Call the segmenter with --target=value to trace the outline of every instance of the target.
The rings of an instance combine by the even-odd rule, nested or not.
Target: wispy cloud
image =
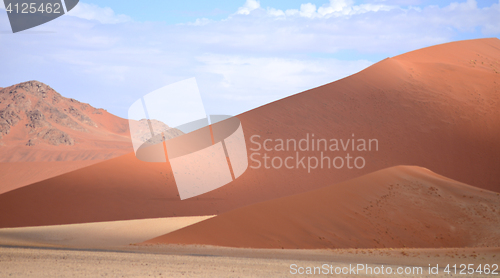
[[[121,14],[116,15],[111,8],[107,7],[100,7],[94,4],[89,4],[80,2],[79,4],[75,6],[72,10],[68,12],[68,15],[88,20],[94,20],[104,24],[113,24],[126,22],[132,20],[129,16]]]
[[[309,3],[301,4],[300,9],[291,9],[283,11],[279,10],[268,12],[269,15],[276,16],[299,16],[309,18],[325,18],[342,16],[346,16],[371,12],[384,11],[388,11],[397,7],[397,6],[381,4],[365,4],[355,5],[353,0],[330,0],[330,2],[317,8],[316,5]]]
[[[248,0],[228,18],[219,21],[202,18],[190,23],[176,25],[132,21],[127,16],[117,15],[110,9],[79,3],[80,10],[71,11],[72,16],[65,16],[36,28],[40,30],[51,30],[57,33],[32,35],[0,33],[0,58],[4,70],[0,76],[0,87],[19,82],[34,79],[46,82],[66,95],[107,109],[124,117],[129,104],[142,95],[170,83],[196,76],[208,110],[217,113],[236,114],[280,98],[339,79],[362,69],[377,61],[359,57],[381,56],[385,57],[427,46],[454,40],[468,34],[479,36],[498,36],[500,32],[500,3],[479,9],[473,0],[441,7],[427,6],[418,8],[397,6],[397,1],[376,1],[358,5],[348,0],[333,0],[318,7],[309,3],[300,4],[297,9],[281,10],[271,7],[262,7],[258,1]],[[7,21],[6,13],[0,13],[0,21]]]
[[[245,4],[237,10],[236,14],[248,15],[252,11],[257,9],[260,8],[260,2],[255,0],[246,0]]]

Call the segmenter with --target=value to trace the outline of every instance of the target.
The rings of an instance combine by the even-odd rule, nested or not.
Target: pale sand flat
[[[213,217],[214,216],[195,216],[191,217],[177,217],[133,220],[62,225],[0,229],[0,245],[19,246],[44,246],[65,247],[88,248],[102,248],[123,246],[140,242],[165,234]]]
[[[10,248],[0,247],[0,277],[155,277],[308,277],[426,277],[430,278],[449,277],[444,268],[446,264],[464,263],[477,265],[488,263],[498,263],[493,254],[498,254],[498,249],[405,249],[406,255],[401,254],[402,250],[351,249],[347,250],[271,250],[236,248],[225,248],[205,246],[159,246],[155,247],[131,246],[128,251],[68,250],[53,248]],[[393,275],[374,274],[362,269],[352,273],[339,275],[328,273],[317,274],[325,264],[328,268],[348,270],[352,267],[357,268],[359,263],[374,270],[383,267],[387,271],[389,266]],[[317,268],[316,275],[301,275],[292,273],[300,267]],[[487,275],[475,273],[474,275],[451,275],[463,277],[495,277],[499,275]],[[428,267],[429,263],[433,266],[439,265],[438,274],[429,274]],[[397,275],[398,269],[412,274]],[[460,254],[463,258],[451,257],[456,254]]]

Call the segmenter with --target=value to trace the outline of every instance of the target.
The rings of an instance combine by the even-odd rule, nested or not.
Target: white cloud
[[[299,15],[303,17],[312,18],[316,15],[316,7],[315,5],[310,3],[305,3],[307,4],[301,4],[300,9]]]
[[[267,9],[267,13],[272,16],[279,17],[285,16],[287,14],[281,10],[273,8],[268,7]]]
[[[236,14],[240,14],[247,15],[254,10],[260,8],[260,2],[255,0],[246,0],[245,4],[237,10]]]
[[[339,16],[344,15],[342,16],[347,16],[372,12],[385,11],[389,11],[398,7],[393,5],[379,4],[366,4],[354,5],[354,2],[351,0],[330,0],[330,4],[322,7],[318,9],[318,14],[322,17]]]
[[[285,14],[288,16],[294,16],[299,14],[299,10],[297,9],[289,9],[285,11]]]
[[[369,0],[364,2],[373,3],[382,3],[390,5],[403,5],[407,6],[414,5],[419,5],[423,3],[424,2],[429,2],[429,0]]]
[[[72,10],[68,12],[68,15],[84,19],[91,20],[95,20],[101,23],[106,24],[113,24],[126,22],[131,20],[130,16],[124,15],[119,15],[115,14],[111,8],[107,7],[102,8],[94,4],[89,4],[80,2],[79,4],[75,6]]]
[[[194,22],[180,25],[169,25],[151,22],[145,23],[132,21],[128,24],[107,24],[128,20],[105,8],[93,7],[93,12],[80,12],[79,17],[65,16],[36,28],[55,32],[49,34],[27,35],[0,34],[0,61],[7,70],[0,75],[0,86],[7,86],[18,82],[35,79],[46,82],[65,95],[105,108],[124,117],[129,104],[142,95],[170,83],[195,76],[198,80],[208,108],[216,106],[215,113],[236,114],[279,98],[324,84],[357,72],[378,59],[367,61],[359,56],[374,54],[383,58],[431,45],[455,40],[467,32],[480,32],[491,37],[500,35],[500,4],[479,9],[473,0],[443,7],[429,6],[418,9],[387,6],[386,2],[356,5],[347,0],[333,0],[319,7],[306,3],[295,9],[283,11],[271,7],[261,8],[259,2],[249,0],[236,12],[240,14],[221,20],[198,19]],[[5,12],[0,14],[0,21],[9,21]]]
[[[321,7],[318,10],[318,14],[319,12],[320,16],[325,16],[330,15],[336,13],[344,14],[352,10],[351,6],[352,7],[354,3],[352,0],[331,0],[329,4],[330,5],[325,5]]]
[[[388,11],[397,7],[393,5],[377,4],[365,4],[355,5],[353,0],[330,0],[328,4],[323,5],[318,8],[313,3],[307,3],[301,4],[299,9],[288,9],[284,11],[271,7],[267,7],[266,11],[267,15],[278,17],[289,16],[298,16],[306,18],[328,18],[334,16],[347,16],[364,13],[382,11]],[[246,0],[245,4],[237,10],[236,14],[248,15],[255,10],[262,9],[259,2],[255,0]]]
[[[201,26],[206,25],[214,21],[211,20],[206,18],[199,18],[194,21],[195,22],[189,22],[185,24],[188,25],[197,26]],[[184,23],[180,23],[182,24],[177,24],[180,25],[185,25]]]
[[[467,0],[466,2],[460,3],[454,2],[449,5],[450,6],[445,7],[445,10],[448,11],[452,11],[456,10],[467,11],[472,10],[477,8],[477,2],[474,0]]]

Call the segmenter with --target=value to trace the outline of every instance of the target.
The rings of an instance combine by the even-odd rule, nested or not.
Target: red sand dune
[[[39,162],[18,162],[0,163],[0,194],[37,182],[57,176],[66,173],[83,168],[90,165],[95,164],[100,162],[100,160],[83,160],[79,161],[61,161]]]
[[[279,197],[294,191],[302,190],[302,187],[289,188],[280,186],[269,187],[265,184],[256,184],[243,190],[228,185],[197,197],[181,201],[178,194],[168,163],[151,163],[139,161],[133,153],[112,159],[5,193],[0,195],[0,228],[78,223],[134,219],[176,216],[190,216],[218,214],[250,203],[254,203],[270,197]]]
[[[329,156],[364,156],[367,165],[362,169],[316,169],[308,173],[307,169],[249,169],[237,180],[217,190],[180,202],[168,163],[146,163],[139,161],[131,154],[116,158],[0,195],[0,227],[25,226],[119,220],[142,218],[218,214],[246,205],[313,190],[361,176],[365,174],[396,165],[419,165],[440,174],[474,186],[500,192],[500,88],[500,39],[482,39],[456,42],[422,49],[382,61],[350,77],[266,105],[240,115],[250,155],[255,154],[250,149],[256,146],[249,141],[252,135],[260,135],[262,139],[303,139],[308,133],[320,138],[350,139],[354,133],[356,138],[379,140],[379,150],[370,152],[339,151],[325,153]],[[266,151],[268,156],[296,156],[294,151]],[[300,156],[319,156],[318,152],[301,152]],[[249,166],[256,166],[251,160]]]
[[[254,134],[262,135],[262,140],[269,138],[273,139],[304,138],[307,133],[315,134],[315,138],[339,138],[349,139],[354,133],[356,138],[379,139],[379,152],[350,152],[354,156],[360,155],[366,158],[366,166],[363,170],[352,169],[313,171],[308,175],[306,170],[288,170],[276,171],[270,170],[250,171],[245,178],[258,183],[267,183],[269,187],[278,182],[283,185],[301,183],[305,190],[350,179],[378,170],[397,165],[417,165],[462,182],[482,188],[500,192],[500,101],[500,39],[495,38],[455,42],[429,47],[384,60],[358,73],[343,79],[272,103],[240,115],[247,139]],[[267,152],[270,157],[294,155],[294,152]],[[307,175],[308,182],[296,178]],[[345,151],[334,155],[346,156]]]
[[[268,201],[237,209],[145,242],[144,244],[194,244],[256,248],[306,248],[310,249],[327,248],[373,248],[390,247],[395,248],[410,247],[414,248],[461,247],[500,247],[500,197],[498,193],[480,189],[446,178],[421,167],[399,166],[382,170],[351,180],[312,191]]]

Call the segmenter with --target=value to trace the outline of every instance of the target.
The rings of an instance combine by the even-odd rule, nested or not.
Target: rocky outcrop
[[[16,88],[19,88],[24,90],[34,96],[38,98],[44,99],[48,97],[47,91],[53,91],[55,92],[51,87],[41,82],[37,81],[27,81],[29,82],[24,82],[17,85]],[[60,98],[62,98],[60,94],[56,93]]]
[[[46,103],[39,101],[35,107],[42,110],[45,115],[47,115],[47,118],[51,121],[62,126],[70,128],[77,131],[88,132],[87,130],[66,114],[59,109],[53,106],[50,106]]]
[[[4,109],[0,110],[0,139],[5,135],[9,134],[11,127],[12,126],[16,125],[21,119],[20,115],[19,115],[11,105],[9,105]]]
[[[71,105],[67,111],[71,115],[81,122],[86,124],[90,126],[97,127],[96,123],[93,122],[89,117],[85,115],[79,110],[72,106]]]
[[[100,113],[100,110],[94,108],[89,105],[73,99],[64,98],[49,86],[37,81],[29,81],[6,88],[0,88],[0,140],[11,132],[12,128],[22,121],[30,137],[25,141],[27,146],[31,146],[41,143],[45,143],[53,145],[74,145],[76,141],[62,129],[67,128],[81,132],[90,132],[83,126],[99,127],[88,115],[95,113]]]
[[[160,121],[154,119],[149,121],[145,119],[138,121],[133,121],[130,123],[133,127],[131,136],[134,141],[141,142],[148,142],[153,145],[162,141],[162,137],[158,135],[161,135],[162,133],[166,140],[171,139],[184,134],[183,132],[176,128],[172,128]],[[153,130],[153,138],[151,132],[151,127]]]
[[[52,128],[45,130],[37,134],[37,136],[48,143],[52,145],[70,145],[70,146],[75,144],[75,141],[66,133],[58,129]]]
[[[26,114],[28,121],[28,122],[27,126],[31,128],[30,133],[32,133],[38,129],[44,128],[45,127],[50,126],[50,123],[46,121],[45,117],[40,110],[37,109],[33,111],[27,111]]]
[[[12,99],[14,102],[14,107],[19,111],[26,110],[30,108],[31,106],[31,100],[23,93],[18,93],[20,94],[15,94]]]
[[[0,139],[2,139],[4,135],[5,135],[9,134],[10,130],[10,126],[5,122],[4,121],[0,121]]]

